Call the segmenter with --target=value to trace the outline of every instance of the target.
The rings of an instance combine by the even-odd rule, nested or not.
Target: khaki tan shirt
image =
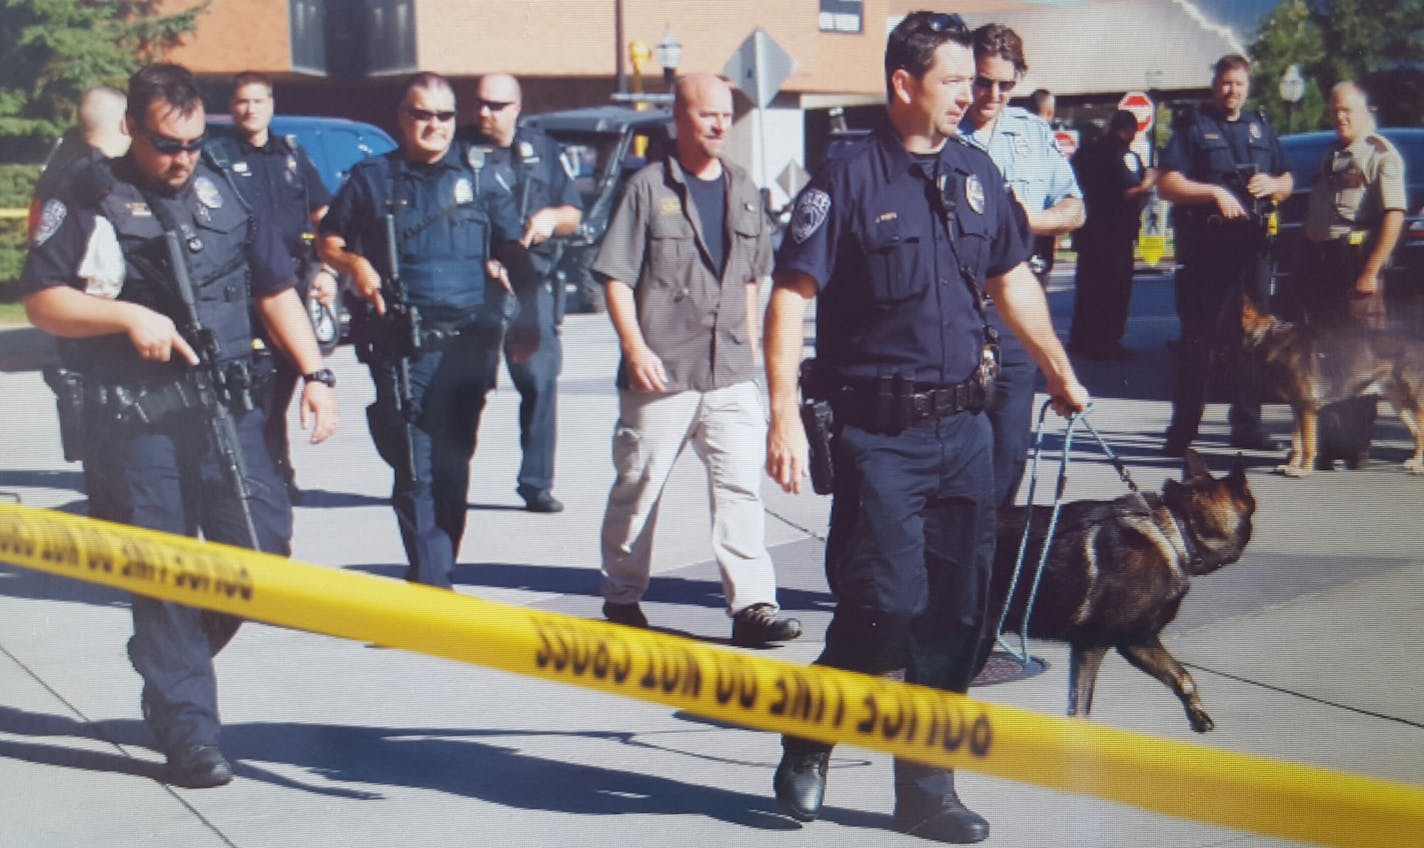
[[[1337,142],[1326,154],[1313,179],[1306,221],[1306,234],[1312,241],[1325,241],[1340,238],[1354,231],[1369,231],[1378,226],[1387,210],[1405,210],[1406,201],[1403,160],[1396,148],[1379,134],[1370,133],[1345,148]]]
[[[726,255],[720,278],[713,268],[705,234],[682,171],[673,156],[663,162],[652,163],[631,178],[590,269],[604,279],[614,279],[633,287],[639,323],[647,345],[660,357],[668,376],[667,391],[706,391],[753,379],[757,371],[747,325],[747,286],[770,274],[772,265],[769,224],[757,189],[743,170],[723,160],[726,191]],[[618,387],[628,388],[626,369],[619,365]]]

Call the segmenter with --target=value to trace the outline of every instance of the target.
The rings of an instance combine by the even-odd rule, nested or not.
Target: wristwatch
[[[304,375],[303,377],[304,382],[309,383],[314,381],[322,383],[334,389],[336,385],[336,377],[333,371],[329,368],[323,368]]]

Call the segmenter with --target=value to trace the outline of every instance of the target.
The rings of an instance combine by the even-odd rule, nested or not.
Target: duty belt
[[[101,414],[121,424],[141,426],[151,424],[183,411],[203,408],[205,396],[214,391],[204,374],[194,371],[166,380],[137,383],[110,384],[106,383],[86,384],[86,395]],[[234,376],[229,379],[244,384],[240,387],[232,386],[242,395],[251,389],[245,382],[248,378],[245,366],[232,370],[243,372],[240,378]],[[243,401],[235,400],[230,406],[235,414],[243,412],[248,408]]]
[[[874,381],[842,385],[831,392],[829,397],[838,419],[870,431],[893,433],[912,425],[965,412],[976,414],[982,412],[986,404],[986,394],[983,386],[973,379],[952,386],[924,387],[896,378],[884,378]]]

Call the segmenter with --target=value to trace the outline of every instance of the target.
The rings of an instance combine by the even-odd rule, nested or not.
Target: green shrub
[[[0,208],[27,208],[32,193],[42,166],[29,164],[0,164]]]

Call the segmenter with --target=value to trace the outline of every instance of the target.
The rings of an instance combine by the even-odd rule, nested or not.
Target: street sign
[[[783,190],[789,198],[795,198],[809,180],[809,173],[793,158],[777,177],[777,183]]]
[[[724,74],[746,94],[758,109],[764,109],[774,100],[782,85],[795,68],[795,60],[762,29],[758,26],[737,49],[725,65]]]
[[[1155,108],[1153,103],[1146,93],[1139,91],[1130,91],[1121,98],[1117,105],[1118,109],[1129,111],[1137,118],[1138,130],[1139,134],[1148,130],[1153,124],[1155,113]]]
[[[1054,135],[1057,146],[1066,158],[1071,158],[1078,149],[1079,137],[1078,131],[1074,130],[1056,130]]]

